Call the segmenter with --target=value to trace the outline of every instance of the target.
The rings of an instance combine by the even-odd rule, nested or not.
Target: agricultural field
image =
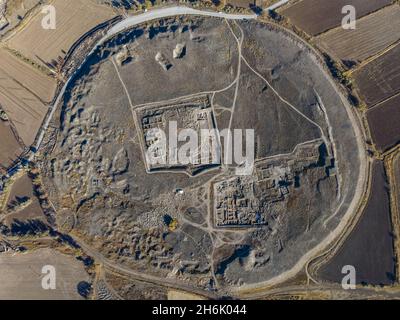
[[[72,257],[50,249],[39,249],[32,252],[24,253],[2,253],[0,256],[1,271],[0,276],[0,299],[31,299],[35,300],[40,299],[48,300],[71,299],[83,299],[78,290],[80,284],[88,281],[89,277],[84,268],[83,263]],[[42,287],[42,268],[46,265],[51,265],[55,267],[56,273],[56,290],[44,290]]]
[[[5,214],[2,218],[4,219],[4,224],[9,227],[12,227],[13,223],[23,223],[35,220],[39,220],[45,223],[46,219],[43,212],[38,199],[35,195],[33,186],[31,178],[26,174],[24,174],[15,181],[11,188],[7,201],[5,208],[2,209]]]
[[[355,72],[354,76],[357,89],[360,95],[368,106],[371,107],[380,102],[391,97],[400,91],[400,45],[396,45],[396,46]]]
[[[25,63],[4,48],[0,48],[0,59],[1,63],[0,68],[1,72],[7,75],[9,78],[14,80],[32,93],[38,98],[45,103],[50,102],[53,98],[56,88],[56,80],[37,69]]]
[[[396,4],[371,14],[357,21],[357,28],[354,30],[346,30],[340,27],[331,30],[316,38],[319,46],[328,52],[334,59],[341,60],[347,64],[351,64],[358,63],[378,53],[387,47],[400,39],[400,6]]]
[[[75,42],[83,35],[99,24],[110,19],[115,15],[111,9],[105,6],[99,5],[92,1],[84,0],[55,0],[52,4],[55,8],[57,13],[56,26],[56,30],[46,30],[42,28],[42,24],[43,14],[39,13],[18,33],[8,41],[9,46],[18,51],[24,56],[36,63],[47,65],[53,65],[57,63],[59,57],[63,58]]]
[[[40,101],[38,97],[28,90],[14,79],[10,78],[10,76],[0,68],[0,105],[14,125],[20,138],[26,146],[30,146],[34,141],[37,133],[47,112],[48,108]]]
[[[394,170],[395,182],[397,189],[400,185],[400,154],[398,154],[395,159],[393,163],[394,165]],[[400,210],[400,193],[398,188],[397,190],[397,196],[396,194],[397,204],[397,205]]]
[[[367,113],[367,118],[371,132],[372,138],[376,146],[379,151],[384,151],[395,145],[400,142],[400,132],[399,128],[400,120],[400,95],[398,95],[378,105],[371,109]]]
[[[11,127],[9,122],[7,122],[0,120],[0,135],[1,139],[0,148],[0,168],[8,168],[17,158],[21,153],[23,149],[19,143],[17,138]]]
[[[2,62],[0,66],[0,105],[7,115],[15,127],[18,135],[27,147],[32,144],[46,114],[48,110],[46,104],[52,100],[56,89],[56,80],[22,61],[4,48],[0,48],[0,61]],[[6,141],[12,141],[11,137]]]
[[[298,2],[284,9],[280,13],[284,16],[289,18],[292,23],[310,35],[315,36],[340,25],[343,17],[342,10],[343,6],[348,5],[353,5],[356,9],[357,19],[362,17],[383,7],[392,3],[394,0],[337,0],[333,1],[315,0],[305,0]]]
[[[395,246],[397,261],[397,275],[399,278],[400,272],[399,268],[400,264],[399,260],[400,246],[400,240],[398,237],[399,232],[400,232],[399,228],[400,212],[400,188],[399,190],[400,184],[400,154],[398,151],[394,156],[391,165],[391,185],[392,207],[392,219],[394,228],[398,228],[395,230],[395,234],[397,237],[395,240]],[[390,161],[389,164],[390,166]]]
[[[395,280],[395,271],[392,226],[390,215],[389,196],[383,162],[375,161],[373,165],[372,182],[371,190],[367,205],[358,223],[336,255],[325,265],[320,269],[319,274],[323,279],[340,283],[343,277],[341,270],[344,265],[351,265],[355,267],[356,271],[356,282],[359,284],[365,283],[374,285],[385,284],[392,284]]]

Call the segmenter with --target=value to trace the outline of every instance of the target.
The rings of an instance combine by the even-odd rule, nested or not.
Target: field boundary
[[[400,282],[400,210],[399,206],[400,198],[399,194],[400,190],[398,184],[400,181],[397,181],[400,177],[396,178],[396,174],[394,166],[396,160],[400,162],[400,145],[396,145],[385,158],[384,162],[387,179],[389,184],[390,208],[392,226],[394,235],[393,240],[393,244],[395,255],[395,265],[396,283],[399,284]]]

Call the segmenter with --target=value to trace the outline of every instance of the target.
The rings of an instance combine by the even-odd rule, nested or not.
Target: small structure
[[[256,163],[254,174],[249,176],[238,176],[225,179],[214,182],[211,188],[212,196],[214,200],[213,208],[214,222],[216,227],[225,227],[232,228],[257,226],[267,224],[268,217],[274,215],[274,212],[284,212],[287,203],[290,195],[296,188],[300,188],[300,177],[306,175],[308,171],[315,170],[312,174],[316,179],[320,179],[326,175],[326,169],[322,169],[326,162],[321,160],[321,152],[323,140],[319,140],[313,142],[305,143],[297,146],[291,154],[284,155],[277,157],[266,158]]]
[[[185,44],[182,44],[178,43],[173,51],[173,58],[175,59],[179,59],[183,57],[186,48]]]
[[[165,71],[169,70],[172,66],[172,65],[166,57],[160,52],[158,52],[155,57],[155,60],[162,66]]]
[[[186,142],[176,140],[176,144],[173,143],[175,138],[169,139],[170,122],[176,122],[176,130],[180,130],[184,128],[193,130],[197,133],[197,137],[201,137],[203,133],[203,129],[207,132],[214,132],[215,126],[210,100],[207,95],[199,95],[199,96],[148,104],[134,109],[134,119],[138,133],[143,154],[143,158],[148,172],[160,171],[164,170],[173,171],[183,171],[192,176],[204,171],[220,166],[219,150],[221,149],[220,142],[217,138],[211,136],[207,137],[209,142],[209,149],[205,148],[202,153],[202,144],[197,141],[196,147],[191,150],[189,163],[178,161],[178,151]],[[167,139],[166,143],[162,142],[164,138],[162,132],[164,132]],[[181,194],[180,190],[176,189],[174,194]]]
[[[4,121],[8,121],[9,119],[7,115],[3,109],[2,109],[0,105],[0,120]]]
[[[125,64],[131,60],[132,59],[130,54],[129,50],[126,45],[124,46],[123,46],[122,50],[118,52],[116,56],[116,60],[118,65],[121,66]]]
[[[257,187],[257,181],[252,176],[248,177],[239,176],[215,183],[213,187],[215,223],[217,227],[246,227],[266,224],[265,214],[263,205],[257,197],[256,193]]]

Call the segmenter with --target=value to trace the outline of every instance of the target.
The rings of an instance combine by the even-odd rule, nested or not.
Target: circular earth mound
[[[273,26],[253,21],[237,21],[206,17],[173,17],[133,27],[112,37],[97,47],[67,86],[53,124],[42,153],[46,156],[42,168],[57,214],[58,227],[65,232],[69,232],[113,262],[153,276],[211,289],[270,281],[301,264],[306,254],[324,244],[356,201],[362,166],[356,129],[348,106],[311,50],[294,36]],[[238,175],[238,165],[177,165],[165,164],[154,166],[146,161],[144,154],[149,147],[148,130],[155,127],[166,129],[173,120],[179,130],[190,128],[197,132],[201,129],[254,130],[254,167],[245,175]]]

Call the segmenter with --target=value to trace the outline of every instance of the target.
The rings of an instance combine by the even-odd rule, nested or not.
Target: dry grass
[[[205,300],[205,298],[198,295],[187,292],[180,291],[174,290],[169,290],[168,293],[168,300]]]

